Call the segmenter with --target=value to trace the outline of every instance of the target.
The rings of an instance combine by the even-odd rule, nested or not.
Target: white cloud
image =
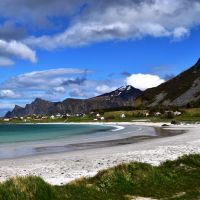
[[[15,56],[15,57],[31,61],[33,63],[35,63],[37,60],[35,51],[34,51],[31,49],[26,45],[20,42],[14,41],[15,40],[8,42],[0,39],[0,53],[11,56]]]
[[[0,90],[0,98],[14,98],[18,97],[17,93],[16,95],[12,90]]]
[[[82,96],[86,97],[90,92],[86,92],[92,87],[85,77],[86,74],[91,72],[86,70],[73,68],[59,68],[57,69],[52,69],[39,71],[35,71],[27,73],[12,77],[8,79],[4,82],[0,84],[0,98],[6,98],[11,99],[15,98],[25,100],[29,99],[29,101],[37,97],[43,98],[55,101],[58,101],[65,98],[69,96],[77,95],[77,91],[79,90]],[[17,95],[13,95],[12,91],[15,91]],[[83,90],[87,87],[86,91]],[[8,87],[11,90],[7,90]],[[91,85],[95,88],[93,84]]]
[[[179,40],[183,38],[188,37],[190,35],[190,31],[187,29],[183,27],[179,27],[175,29],[173,33],[174,39],[175,40]]]
[[[146,90],[144,89],[155,87],[161,84],[162,83],[166,82],[158,76],[157,75],[145,74],[132,74],[132,75],[126,78],[125,83],[128,85],[132,85],[132,86],[141,90]]]
[[[38,71],[34,71],[29,73],[22,74],[14,77],[12,77],[2,84],[2,87],[18,89],[24,89],[22,88],[30,89],[34,89],[38,90],[43,89],[47,89],[51,90],[54,88],[56,88],[66,84],[80,84],[78,83],[85,81],[82,79],[70,77],[66,77],[68,76],[81,75],[85,75],[86,71],[81,69],[65,68],[57,68],[59,69],[54,69]]]
[[[108,85],[100,85],[96,87],[96,90],[97,94],[101,94],[110,92],[116,89],[116,87],[111,87]]]
[[[13,65],[14,63],[11,59],[4,57],[0,57],[0,67],[3,67]]]
[[[200,24],[199,17],[200,19],[200,2],[197,0],[187,1],[189,0],[151,0],[153,1],[145,0],[137,1],[127,0],[125,1],[114,1],[103,3],[98,3],[98,1],[89,1],[89,7],[86,12],[72,21],[71,26],[64,31],[53,36],[45,35],[38,37],[30,37],[24,41],[28,44],[33,45],[41,48],[52,49],[59,47],[67,47],[84,45],[92,42],[96,42],[108,40],[114,40],[135,39],[147,36],[158,37],[170,37],[173,39],[180,39],[189,35],[190,30],[194,27]]]
[[[108,80],[107,79],[103,80],[96,80],[86,77],[87,73],[91,73],[91,71],[87,71],[82,69],[70,68],[57,68],[59,69],[54,69],[38,71],[35,71],[15,76],[8,79],[4,82],[0,84],[0,91],[2,91],[0,96],[2,99],[7,97],[9,100],[17,98],[23,101],[29,102],[35,98],[38,97],[46,99],[53,101],[59,101],[68,97],[79,98],[88,98],[96,96],[114,90],[119,87],[120,87],[124,80],[124,78]],[[19,96],[15,96],[12,91],[17,95]],[[10,91],[6,90],[9,88]]]
[[[64,93],[65,92],[65,88],[60,86],[61,87],[57,87],[53,88],[53,91],[57,93]]]
[[[21,77],[36,78],[44,78],[46,77],[57,76],[71,74],[82,74],[86,72],[86,70],[79,69],[73,68],[59,68],[55,69],[51,69],[47,70],[35,71],[21,75]]]

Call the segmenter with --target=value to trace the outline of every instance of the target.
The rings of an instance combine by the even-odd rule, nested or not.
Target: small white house
[[[8,122],[11,120],[8,118],[4,118],[3,121]]]
[[[42,119],[48,119],[48,117],[46,116],[42,116]]]
[[[153,114],[157,117],[161,115],[161,113],[159,112],[157,112]]]
[[[100,117],[100,114],[98,113],[97,112],[96,117]]]
[[[125,114],[123,113],[119,116],[122,118],[126,118]]]
[[[105,120],[105,118],[103,117],[101,117],[100,120]]]
[[[61,118],[62,116],[59,112],[56,116],[57,118]]]
[[[95,118],[94,121],[98,121],[99,120]]]
[[[55,119],[55,116],[53,114],[51,117],[50,115],[50,119]]]
[[[180,116],[182,113],[178,111],[175,111],[174,114],[176,116]]]

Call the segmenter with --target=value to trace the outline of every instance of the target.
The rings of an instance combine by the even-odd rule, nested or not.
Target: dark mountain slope
[[[143,92],[143,94],[137,98],[135,102],[137,105],[154,106],[162,105],[167,106],[184,106],[188,104],[189,103],[194,104],[198,102],[199,102],[200,96],[200,60],[198,60],[198,62],[193,66],[187,70],[183,72],[177,76],[166,82],[162,84],[157,87],[149,89]]]

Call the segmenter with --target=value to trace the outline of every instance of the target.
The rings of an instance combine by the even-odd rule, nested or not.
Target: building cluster
[[[94,112],[90,112],[89,115],[84,114],[86,113],[66,114],[62,114],[58,113],[53,115],[35,115],[23,117],[4,118],[0,119],[5,122],[9,122],[15,120],[19,120],[24,122],[37,121],[55,120],[58,119],[68,119],[71,117],[84,117],[88,116],[94,121],[101,121],[105,120],[105,117],[99,113]],[[156,111],[154,112],[147,111],[145,112],[139,113],[134,116],[137,117],[165,117],[169,118],[179,116],[183,114],[179,111],[165,111],[161,113],[161,112]],[[124,120],[127,116],[122,112],[119,117]]]
[[[149,117],[151,116],[154,117],[152,116],[157,117],[166,116],[170,116],[174,117],[182,115],[182,112],[178,111],[164,111],[163,113],[159,112],[151,112],[153,113],[147,112],[145,113],[145,117]]]
[[[37,115],[35,114],[31,116],[18,117],[8,118],[3,118],[4,123],[5,122],[8,122],[14,120],[20,120],[24,122],[33,121],[31,120],[35,121],[50,120],[54,120],[59,119],[66,118],[66,119],[72,116],[73,115],[68,114],[64,114],[56,113],[58,114],[47,116],[49,115]],[[75,115],[78,116],[82,116],[84,115],[78,114]]]

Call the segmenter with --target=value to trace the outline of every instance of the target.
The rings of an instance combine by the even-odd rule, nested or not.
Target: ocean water
[[[87,135],[92,134],[98,132],[107,131],[112,129],[112,127],[105,126],[87,125],[81,125],[49,124],[1,124],[0,127],[0,144],[7,143],[26,142],[31,141],[52,140],[71,138],[71,137],[81,135]]]
[[[99,125],[68,124],[0,124],[0,159],[14,158],[44,154],[56,153],[89,149],[96,148],[100,148],[109,146],[124,145],[133,143],[155,137],[163,137],[182,133],[181,131],[173,132],[162,129],[158,129],[150,127],[146,127],[130,125],[123,126]]]

